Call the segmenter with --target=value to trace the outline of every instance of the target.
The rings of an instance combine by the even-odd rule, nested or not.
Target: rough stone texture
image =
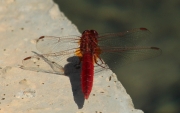
[[[96,73],[97,76],[94,77],[94,85],[92,91],[88,100],[85,100],[81,91],[80,82],[80,78],[79,74],[73,74],[73,76],[67,77],[67,76],[37,72],[19,69],[18,65],[22,65],[21,62],[25,57],[33,55],[32,51],[37,51],[34,40],[41,36],[45,35],[50,36],[57,36],[80,35],[77,29],[59,10],[57,5],[50,0],[33,0],[29,1],[19,0],[4,0],[0,2],[0,47],[1,45],[0,54],[0,97],[1,95],[0,104],[0,113],[69,113],[142,113],[142,111],[134,109],[132,101],[130,97],[126,92],[124,88],[113,73],[109,70],[106,70]]]

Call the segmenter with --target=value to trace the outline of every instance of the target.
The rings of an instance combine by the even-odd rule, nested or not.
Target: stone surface
[[[41,112],[48,113],[142,113],[141,110],[134,109],[132,101],[130,97],[126,92],[124,88],[113,73],[109,70],[106,70],[96,73],[97,76],[94,77],[94,85],[92,91],[88,100],[85,100],[81,91],[80,81],[80,77],[79,73],[73,73],[69,77],[61,75],[38,72],[19,69],[19,65],[22,65],[22,59],[29,56],[33,55],[32,51],[38,52],[36,48],[34,39],[36,39],[43,35],[48,36],[59,36],[80,35],[75,25],[72,24],[59,10],[57,5],[50,0],[33,0],[29,1],[17,0],[7,0],[5,1],[1,1],[0,6],[0,47],[1,45],[0,54],[0,97],[1,95],[0,104],[0,113],[43,113]]]

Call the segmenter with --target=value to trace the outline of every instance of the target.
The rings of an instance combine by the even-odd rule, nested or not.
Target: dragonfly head
[[[84,35],[89,35],[98,36],[98,35],[97,31],[93,30],[86,30],[81,34]]]

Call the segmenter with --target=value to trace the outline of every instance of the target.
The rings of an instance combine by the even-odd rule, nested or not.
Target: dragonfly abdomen
[[[94,65],[93,56],[91,52],[88,52],[84,54],[82,58],[82,64],[81,79],[81,83],[82,91],[84,95],[85,99],[88,99],[90,93],[92,89],[93,83],[94,69]]]

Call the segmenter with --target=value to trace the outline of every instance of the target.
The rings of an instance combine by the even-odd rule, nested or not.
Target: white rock
[[[98,73],[94,78],[94,85],[92,91],[88,100],[84,100],[80,85],[80,79],[79,74],[74,74],[70,78],[66,76],[31,71],[19,69],[17,65],[22,65],[21,63],[23,58],[33,55],[32,51],[37,51],[34,40],[43,35],[48,36],[57,36],[80,35],[77,29],[59,10],[57,5],[50,0],[33,0],[29,1],[19,0],[2,0],[0,3],[0,47],[1,45],[0,54],[0,90],[1,99],[0,102],[0,113],[69,113],[136,113],[142,113],[141,110],[134,109],[133,104],[130,97],[125,90],[114,74],[110,70],[106,70]]]

